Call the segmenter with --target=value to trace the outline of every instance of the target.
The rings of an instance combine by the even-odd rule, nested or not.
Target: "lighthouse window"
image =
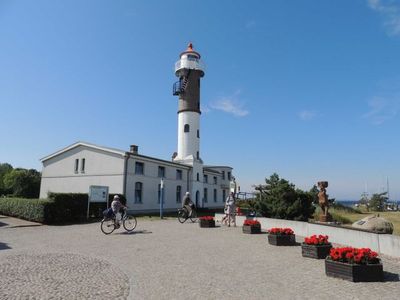
[[[197,132],[197,138],[200,138],[200,134],[198,129]]]
[[[190,128],[189,124],[185,124],[184,127],[184,132],[189,132]]]
[[[197,154],[197,159],[200,159],[199,152],[198,150],[197,152],[196,156]]]

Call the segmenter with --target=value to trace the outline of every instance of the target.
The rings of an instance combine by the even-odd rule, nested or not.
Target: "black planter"
[[[199,219],[199,226],[203,228],[206,228],[215,227],[215,220],[207,220]]]
[[[354,282],[370,282],[383,281],[383,267],[381,261],[379,261],[379,264],[372,264],[362,265],[345,263],[332,260],[328,258],[325,261],[325,270],[327,276],[339,278],[347,280]]]
[[[302,256],[305,257],[313,258],[318,259],[325,259],[329,254],[330,250],[333,246],[329,243],[330,244],[318,245],[309,245],[304,243],[303,242],[301,246],[302,248]]]
[[[259,225],[243,225],[242,229],[243,233],[250,234],[256,234],[261,233],[261,224]]]
[[[268,240],[269,244],[277,246],[292,246],[296,244],[295,239],[295,235],[281,235],[269,234],[268,236]]]

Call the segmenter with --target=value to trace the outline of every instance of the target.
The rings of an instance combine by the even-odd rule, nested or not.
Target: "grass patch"
[[[355,222],[368,216],[374,215],[378,215],[384,218],[393,223],[394,227],[393,235],[400,235],[400,211],[373,212],[368,212],[357,209],[350,210],[346,209],[345,210],[336,208],[330,208],[329,211],[335,220],[343,223],[344,224],[351,224]],[[321,211],[318,207],[314,215],[314,219],[317,220],[317,216]]]

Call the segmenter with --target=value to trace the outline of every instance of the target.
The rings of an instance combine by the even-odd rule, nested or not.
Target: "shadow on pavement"
[[[28,225],[17,225],[7,227],[9,228],[18,228],[29,227],[33,227],[42,226],[42,224],[30,224]]]
[[[4,250],[11,249],[11,247],[10,247],[5,243],[0,242],[0,250]]]
[[[8,224],[0,221],[0,227],[7,226]]]
[[[399,276],[399,274],[386,271],[384,271],[384,282],[398,282],[400,281]]]
[[[116,234],[124,235],[128,235],[143,234],[149,234],[153,233],[150,231],[144,230],[140,230],[138,231],[126,232],[128,231],[118,233]]]

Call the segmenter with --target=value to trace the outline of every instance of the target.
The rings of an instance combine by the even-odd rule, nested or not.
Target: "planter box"
[[[252,234],[256,234],[261,233],[261,225],[252,225],[254,226],[247,225],[243,225],[242,229],[243,233]]]
[[[295,239],[295,235],[279,235],[269,234],[268,236],[268,240],[269,244],[277,246],[292,246],[296,244]]]
[[[206,228],[215,227],[215,220],[205,220],[199,219],[199,226],[203,228]]]
[[[378,264],[363,265],[351,264],[335,261],[327,258],[325,261],[325,270],[327,276],[335,277],[347,280],[354,282],[368,282],[383,281],[383,267],[381,262]]]
[[[330,244],[318,245],[309,245],[304,243],[303,242],[301,246],[302,248],[302,256],[305,257],[313,258],[318,259],[325,259],[329,254],[330,250],[333,246],[329,243]]]

